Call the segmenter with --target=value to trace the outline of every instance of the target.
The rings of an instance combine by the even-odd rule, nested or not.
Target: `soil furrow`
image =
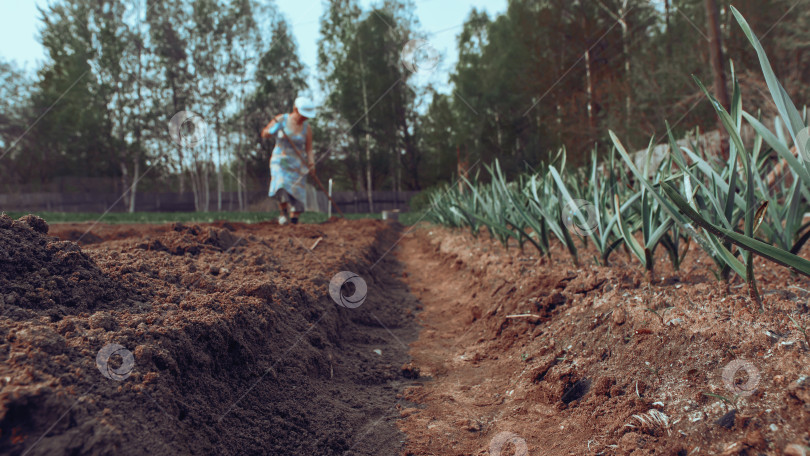
[[[467,233],[434,226],[419,227],[404,239],[399,255],[407,274],[406,282],[424,306],[417,318],[423,329],[412,346],[412,368],[421,372],[423,383],[404,393],[416,406],[402,410],[400,428],[408,435],[404,455],[482,456],[543,455],[777,455],[790,445],[810,444],[810,348],[785,315],[806,305],[806,298],[783,292],[766,295],[766,314],[757,313],[743,292],[731,293],[720,283],[706,279],[708,258],[695,255],[678,274],[667,270],[663,256],[656,268],[663,276],[657,284],[648,284],[637,266],[617,254],[610,268],[593,265],[573,269],[560,245],[555,247],[551,260],[534,257],[532,251],[506,250],[482,233],[476,240]],[[764,267],[761,281],[769,289],[786,290],[785,275]],[[792,277],[787,282],[807,290],[807,280]]]

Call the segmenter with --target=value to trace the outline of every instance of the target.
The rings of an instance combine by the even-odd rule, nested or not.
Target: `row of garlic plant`
[[[550,162],[508,183],[497,161],[486,167],[489,181],[484,184],[479,173],[469,179],[462,178],[462,188],[450,187],[432,194],[428,215],[435,222],[453,227],[468,227],[476,237],[483,228],[508,248],[510,239],[515,239],[522,250],[527,241],[543,255],[550,256],[550,239],[555,238],[564,245],[576,266],[581,262],[579,245],[593,244],[599,255],[594,261],[608,266],[611,254],[621,246],[641,262],[650,279],[654,280],[655,253],[658,247],[665,249],[676,272],[694,240],[712,258],[717,279],[727,281],[735,274],[746,280],[751,298],[762,306],[753,268],[755,254],[785,266],[798,273],[810,276],[810,262],[796,255],[810,237],[810,223],[803,222],[810,205],[810,151],[807,147],[810,134],[806,126],[807,112],[800,113],[778,81],[758,40],[737,10],[732,8],[735,17],[756,51],[767,83],[779,113],[771,132],[757,116],[743,110],[740,88],[732,67],[733,95],[729,111],[720,105],[700,81],[696,81],[714,107],[729,137],[729,157],[727,161],[704,157],[698,148],[678,146],[672,134],[668,134],[669,154],[654,167],[651,161],[654,144],[651,139],[643,166],[639,168],[616,135],[610,131],[613,147],[600,163],[594,150],[588,168],[566,169],[564,149]],[[747,148],[740,137],[744,120],[757,133],[752,145]],[[773,183],[767,177],[780,167],[780,177]]]

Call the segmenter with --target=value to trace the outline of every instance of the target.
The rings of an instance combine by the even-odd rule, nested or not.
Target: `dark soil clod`
[[[30,227],[35,231],[42,234],[47,234],[49,230],[49,226],[44,219],[34,215],[29,214],[18,219],[18,221],[26,224]]]

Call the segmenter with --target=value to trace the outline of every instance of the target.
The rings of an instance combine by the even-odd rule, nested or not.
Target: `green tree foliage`
[[[4,185],[35,189],[66,177],[101,177],[118,180],[117,190],[125,189],[131,203],[138,184],[161,188],[192,189],[202,195],[197,208],[206,209],[214,202],[206,200],[210,184],[220,191],[225,188],[224,164],[233,161],[238,165],[230,186],[246,190],[248,175],[257,175],[255,157],[260,156],[258,127],[275,109],[287,109],[295,94],[305,86],[303,69],[286,25],[273,6],[250,0],[169,0],[158,2],[147,0],[61,0],[40,11],[42,26],[40,38],[48,58],[30,87],[19,91],[27,82],[11,64],[0,64],[5,90],[18,95],[4,97],[2,132]],[[180,111],[191,111],[203,117],[209,133],[200,147],[179,147],[168,132],[168,121]],[[260,26],[272,24],[272,37],[263,38]]]
[[[414,5],[403,1],[389,1],[363,15],[355,1],[338,1],[331,3],[321,20],[322,37],[319,43],[319,64],[322,85],[326,92],[325,118],[331,120],[333,133],[337,135],[332,148],[343,158],[345,165],[345,179],[356,189],[403,189],[403,181],[408,189],[419,188],[418,162],[419,154],[413,134],[416,121],[414,110],[414,93],[407,83],[410,76],[401,62],[402,46],[411,39],[416,20],[410,15]]]
[[[414,190],[454,180],[461,164],[490,164],[497,158],[507,178],[546,162],[565,146],[570,165],[585,164],[594,149],[604,155],[612,143],[606,132],[613,129],[630,151],[644,148],[652,136],[662,143],[668,120],[677,138],[697,127],[707,131],[718,125],[714,111],[691,77],[712,81],[705,0],[508,0],[506,10],[495,17],[472,8],[457,35],[458,51],[453,68],[442,64],[433,72],[433,85],[426,85],[402,63],[403,49],[410,40],[431,38],[420,31],[412,0],[379,0],[365,10],[357,0],[324,1],[315,74],[319,91],[307,87],[307,71],[298,56],[293,33],[273,3],[256,0],[57,0],[41,11],[41,40],[48,58],[31,81],[11,64],[0,63],[3,96],[0,102],[0,170],[4,187],[44,188],[71,176],[107,178],[133,202],[136,189],[195,190],[199,209],[214,208],[208,190],[239,190],[245,193],[267,185],[267,158],[274,143],[260,140],[259,131],[273,115],[291,110],[293,98],[305,91],[324,103],[315,124],[319,174],[336,178],[337,187],[361,190]],[[810,97],[810,17],[806,0],[734,1],[759,37],[787,91],[798,101]],[[717,0],[723,56],[734,61],[747,109],[766,118],[774,114],[756,59],[730,13],[730,0]],[[183,110],[198,113],[208,125],[208,136],[200,147],[180,147],[168,136],[167,125],[172,116]]]
[[[50,7],[48,11],[40,11],[44,24],[41,39],[50,61],[39,73],[39,83],[32,98],[35,113],[41,117],[28,133],[30,140],[25,143],[29,148],[21,153],[38,162],[38,176],[28,176],[30,182],[37,179],[41,182],[63,175],[104,176],[116,173],[117,163],[108,159],[108,153],[115,145],[110,117],[105,102],[101,84],[95,76],[91,63],[99,60],[99,53],[93,46],[94,35],[91,30],[92,6],[90,1],[80,0],[71,0]]]
[[[473,9],[458,36],[458,63],[449,76],[450,94],[432,98],[432,105],[421,120],[419,145],[426,158],[421,163],[427,176],[440,165],[443,171],[427,184],[450,179],[457,149],[468,162],[490,163],[497,157],[505,173],[510,176],[549,158],[561,147],[566,147],[570,162],[583,165],[595,145],[601,144],[600,154],[608,150],[610,142],[605,133],[612,128],[634,150],[644,148],[651,136],[664,143],[665,121],[669,120],[677,137],[699,126],[703,130],[715,129],[717,122],[712,108],[692,81],[692,74],[705,81],[712,81],[705,4],[704,0],[672,0],[665,3],[642,0],[547,1],[529,2],[510,0],[506,13],[492,19]],[[768,33],[764,46],[775,62],[780,62],[787,91],[805,100],[809,79],[807,49],[810,15],[789,1],[762,2],[745,0],[733,3],[751,22],[753,29],[761,34]],[[742,33],[733,24],[728,0],[718,1],[725,58],[734,60],[744,91],[749,94],[748,109],[773,113],[773,107],[765,95],[757,61]],[[632,110],[625,109],[628,98]]]
[[[33,118],[32,104],[30,99],[33,88],[33,81],[28,73],[19,68],[12,62],[0,61],[0,74],[5,75],[0,80],[0,148],[0,176],[7,176],[0,185],[0,191],[7,192],[13,191],[12,182],[37,175],[36,161],[29,157],[25,156],[20,152],[28,149],[25,144],[29,118]]]

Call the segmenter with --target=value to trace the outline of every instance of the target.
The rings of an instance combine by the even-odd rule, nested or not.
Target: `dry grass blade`
[[[652,435],[656,435],[660,431],[666,431],[667,435],[671,435],[671,424],[667,415],[656,409],[650,409],[649,411],[643,414],[634,414],[630,419],[635,420],[636,424],[625,424],[624,427],[628,427],[633,429],[637,429],[645,433]]]

